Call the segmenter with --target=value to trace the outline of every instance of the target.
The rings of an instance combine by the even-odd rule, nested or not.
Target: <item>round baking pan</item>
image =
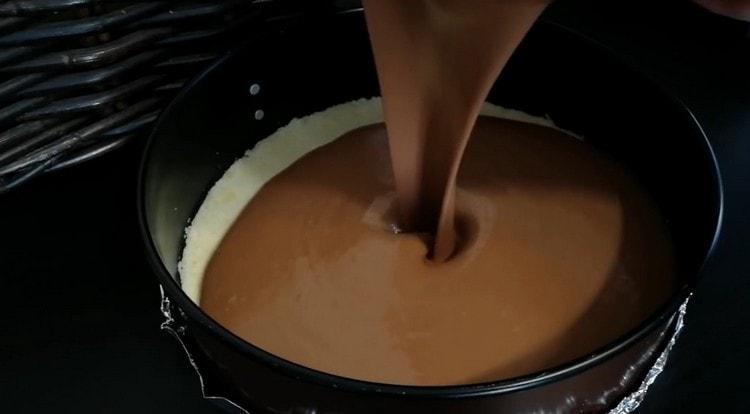
[[[181,291],[177,266],[184,243],[184,230],[210,187],[243,152],[293,118],[303,116],[338,103],[380,94],[363,17],[358,11],[334,16],[278,21],[253,34],[245,46],[226,57],[192,82],[162,114],[144,155],[139,187],[139,206],[143,236],[155,272],[173,308],[172,316],[180,326],[180,335],[190,340],[220,378],[234,402],[251,412],[294,413],[372,413],[605,412],[638,386],[674,331],[678,308],[688,298],[719,236],[722,206],[721,178],[713,153],[699,124],[685,106],[639,72],[622,63],[613,53],[585,38],[555,25],[537,24],[520,47],[490,93],[489,102],[549,117],[559,126],[582,136],[586,142],[610,155],[630,169],[657,201],[669,229],[677,256],[678,287],[673,297],[639,326],[608,345],[567,364],[517,378],[465,386],[423,387],[370,383],[319,372],[276,357],[240,339],[210,318]]]

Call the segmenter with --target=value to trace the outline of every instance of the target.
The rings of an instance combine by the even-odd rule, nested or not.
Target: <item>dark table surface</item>
[[[87,164],[45,176],[9,194],[0,195],[0,413],[52,412],[61,413],[211,413],[217,410],[201,398],[198,380],[173,338],[160,331],[159,290],[145,258],[137,224],[135,199],[139,158],[142,141]],[[708,14],[682,1],[564,1],[559,1],[544,18],[574,27],[621,53],[626,60],[643,68],[685,101],[701,121],[717,152],[724,179],[726,202],[722,240],[690,304],[685,328],[664,372],[647,397],[639,413],[748,413],[750,354],[750,172],[750,37],[747,25]]]

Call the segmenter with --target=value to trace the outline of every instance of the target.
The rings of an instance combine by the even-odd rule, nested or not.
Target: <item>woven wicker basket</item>
[[[144,136],[170,98],[193,76],[230,48],[241,42],[259,25],[270,19],[290,18],[312,10],[316,13],[357,7],[356,1],[313,2],[280,0],[115,1],[111,0],[0,0],[0,192],[4,192],[44,172],[69,166],[111,151],[131,139]]]

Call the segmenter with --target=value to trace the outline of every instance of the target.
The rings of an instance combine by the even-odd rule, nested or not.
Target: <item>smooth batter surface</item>
[[[361,99],[332,106],[323,111],[295,119],[258,143],[227,169],[223,176],[211,188],[186,231],[186,241],[179,267],[182,288],[193,301],[200,303],[201,286],[205,269],[214,251],[239,214],[265,183],[307,153],[334,140],[349,131],[367,125],[383,122],[381,99],[377,98]],[[484,115],[522,121],[533,124],[554,127],[550,119],[531,116],[522,112],[486,103],[481,110]]]
[[[468,146],[459,175],[457,196],[459,251],[451,260],[438,265],[425,259],[426,245],[418,234],[394,234],[393,180],[383,125],[358,129],[300,158],[260,188],[225,235],[205,270],[200,305],[217,321],[251,343],[281,357],[312,368],[352,378],[396,384],[445,385],[495,380],[534,372],[583,356],[633,328],[669,296],[673,288],[673,261],[670,243],[660,217],[649,199],[623,169],[570,136],[553,128],[481,117]]]

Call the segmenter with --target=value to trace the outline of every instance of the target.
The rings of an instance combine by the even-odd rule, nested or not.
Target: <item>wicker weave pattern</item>
[[[0,0],[0,192],[6,191],[43,172],[65,167],[105,153],[148,131],[161,109],[184,83],[226,50],[240,41],[252,27],[272,17],[297,12],[303,3],[279,0],[173,0],[153,1],[73,0]]]

